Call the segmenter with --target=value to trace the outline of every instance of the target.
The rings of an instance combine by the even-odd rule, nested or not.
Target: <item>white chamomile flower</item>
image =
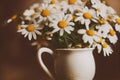
[[[57,11],[54,7],[54,5],[44,4],[43,3],[40,7],[40,17],[41,21],[45,21],[50,19],[56,12]]]
[[[95,10],[96,8],[96,13],[98,17],[100,16],[104,18],[108,17],[107,16],[107,6],[99,1],[97,0],[96,0],[97,1],[93,3],[92,6]],[[96,1],[94,0],[92,0],[94,1]]]
[[[85,4],[85,3],[80,0],[67,0],[68,2],[68,9],[72,14],[74,11],[74,10],[85,7],[82,5]]]
[[[70,14],[66,14],[66,15],[64,13],[58,14],[58,17],[57,15],[55,20],[54,18],[51,22],[50,25],[51,26],[55,29],[51,32],[54,33],[59,31],[60,32],[60,36],[63,36],[64,32],[64,31],[68,33],[69,34],[71,34],[71,30],[72,31],[75,29],[71,26],[74,26],[74,24],[75,23],[71,22],[72,18],[72,15]]]
[[[101,3],[100,0],[91,0],[91,2],[93,5],[96,4],[100,4]]]
[[[62,12],[67,13],[68,7],[69,7],[67,2],[66,1],[62,1],[58,4],[59,6],[59,10]]]
[[[110,56],[108,55],[112,54],[113,51],[111,47],[105,42],[103,42],[102,44],[103,50],[104,57],[105,56]]]
[[[82,40],[83,38],[84,43],[88,43],[87,42],[91,45],[93,45],[94,41],[98,42],[99,41],[99,37],[95,34],[97,34],[97,32],[91,29],[89,30],[84,29],[80,29],[79,31],[78,29],[78,33],[83,35]]]
[[[76,17],[75,21],[80,21],[82,23],[80,24],[85,24],[87,30],[88,28],[89,30],[89,25],[91,22],[91,20],[95,22],[96,22],[95,17],[96,19],[95,12],[93,9],[88,9],[88,7],[86,7],[82,9],[84,10],[80,11],[82,12],[76,13],[77,19]]]
[[[33,39],[37,39],[37,36],[35,35],[41,35],[41,32],[38,30],[41,30],[40,26],[39,28],[38,25],[32,24],[28,25],[22,24],[23,25],[18,25],[18,32],[19,32],[23,35],[25,36],[23,37],[27,37],[28,35],[28,39],[31,40],[33,36]]]
[[[101,21],[101,25],[97,25],[96,27],[98,30],[98,32],[102,37],[106,38],[108,35],[110,29],[112,29],[112,27],[105,19],[101,19],[100,23]]]
[[[115,24],[115,30],[119,32],[120,32],[120,17],[119,16],[115,16],[113,20],[113,21]]]
[[[30,20],[34,19],[34,15],[36,14],[34,10],[32,9],[28,10],[25,10],[25,13],[24,11],[23,15],[25,18],[25,20]]]
[[[116,43],[118,39],[116,34],[114,30],[112,29],[110,29],[107,37],[111,43],[115,44]]]
[[[113,7],[107,6],[107,14],[109,15],[113,15],[117,13],[115,10],[116,9],[111,8]]]
[[[63,9],[60,9],[66,13],[68,10],[72,13],[77,9],[84,7],[83,5],[82,7],[82,3],[84,3],[80,0],[69,0],[65,1],[61,1],[60,3],[60,7]],[[81,4],[81,5],[80,6],[80,4]]]
[[[106,56],[110,56],[108,55],[112,54],[113,51],[111,47],[103,40],[101,43],[96,43],[96,47],[97,47],[99,54],[103,49],[103,55]]]
[[[59,1],[57,0],[43,0],[43,3],[50,4],[55,4]]]
[[[30,9],[35,11],[36,13],[40,11],[40,4],[38,3],[33,4],[30,8]]]

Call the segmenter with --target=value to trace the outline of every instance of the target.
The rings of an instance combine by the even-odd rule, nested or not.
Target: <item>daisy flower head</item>
[[[40,12],[40,17],[42,21],[45,21],[50,19],[50,17],[51,19],[53,15],[56,14],[56,10],[53,5],[45,4],[41,4],[40,9],[41,7]]]
[[[71,5],[77,5],[82,6],[84,3],[84,6],[86,1],[87,3],[87,0],[67,0],[68,4]]]
[[[30,8],[31,9],[35,11],[35,12],[39,12],[40,10],[40,4],[38,3],[33,4]]]
[[[103,52],[104,56],[110,56],[108,55],[112,54],[113,50],[112,49],[106,42],[103,42],[101,43],[103,48]]]
[[[98,49],[98,53],[102,52],[103,50],[103,55],[106,56],[108,56],[113,53],[113,51],[111,47],[109,46],[111,45],[107,45],[109,44],[104,41],[106,40],[102,40],[102,42],[100,43],[95,43],[95,47]]]
[[[114,30],[112,29],[110,29],[107,37],[112,44],[115,44],[117,42],[118,38]]]
[[[106,18],[107,16],[107,12],[106,14],[107,9],[106,5],[102,3],[98,0],[95,0],[98,2],[93,3],[92,6],[96,11],[96,15],[99,17],[100,15],[102,18]]]
[[[95,34],[97,34],[97,32],[91,29],[87,30],[85,29],[81,29],[77,31],[79,32],[78,33],[83,35],[82,40],[83,38],[84,43],[88,43],[87,42],[91,45],[93,45],[94,42],[98,42],[99,41],[99,37]]]
[[[40,15],[37,15],[33,9],[28,9],[24,11],[26,12],[23,13],[23,15],[26,21],[27,20],[32,21],[37,17]]]
[[[101,25],[97,25],[96,27],[98,30],[99,35],[100,35],[105,38],[107,38],[108,34],[110,29],[112,29],[112,27],[107,21],[103,19],[102,21],[101,19]]]
[[[93,6],[95,4],[100,4],[101,3],[100,0],[90,0]]]
[[[103,51],[103,55],[106,56],[110,56],[108,55],[112,54],[113,51],[111,47],[110,48],[110,44],[109,46],[107,42],[104,41],[106,40],[102,40],[102,41],[99,45],[99,42],[96,46],[99,52]]]
[[[44,3],[49,4],[57,4],[58,2],[58,0],[43,0]]]
[[[110,14],[113,15],[118,13],[114,10],[116,9],[114,9],[110,6],[106,6],[107,8],[107,14]]]
[[[58,14],[58,17],[57,15],[55,20],[54,18],[51,22],[50,26],[51,26],[55,29],[51,32],[54,33],[55,33],[59,31],[61,37],[62,35],[63,37],[64,31],[68,33],[69,34],[71,34],[71,30],[72,32],[74,30],[73,25],[74,27],[74,23],[72,21],[71,23],[72,15],[71,14],[67,14],[61,13],[62,14]]]
[[[76,17],[75,21],[80,21],[82,23],[80,24],[85,24],[86,29],[89,29],[89,26],[91,22],[92,21],[96,22],[95,18],[96,16],[95,15],[95,11],[92,9],[88,9],[88,7],[86,7],[82,9],[84,10],[80,11],[82,12],[76,13],[77,19]]]
[[[116,15],[115,14],[113,21],[115,24],[115,30],[119,32],[120,32],[120,17]]]
[[[68,1],[63,1],[60,3],[63,10],[64,11],[69,11],[70,13],[74,13],[75,10],[81,8],[85,7],[81,5],[83,5],[84,4],[85,6],[85,1],[83,2],[80,0],[66,0]]]
[[[18,32],[19,32],[23,35],[25,36],[23,37],[27,37],[28,35],[28,39],[31,40],[33,37],[33,39],[37,39],[37,35],[41,35],[41,33],[42,32],[38,31],[42,29],[36,24],[37,25],[33,24],[28,25],[24,24],[21,24],[23,25],[18,25]]]

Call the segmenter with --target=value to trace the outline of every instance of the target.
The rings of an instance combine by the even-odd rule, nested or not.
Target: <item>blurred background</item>
[[[17,32],[17,28],[16,30],[17,23],[14,23],[14,22],[7,25],[4,25],[4,21],[5,21],[9,18],[15,14],[20,14],[31,5],[34,3],[39,2],[43,2],[40,0],[0,0],[0,80],[50,80],[49,78],[43,70],[42,70],[37,58],[37,52],[36,47],[32,47],[30,44],[30,40],[29,42],[28,39],[26,39],[18,33]],[[113,54],[109,57],[103,57],[103,55],[101,54],[97,54],[95,51],[94,54],[96,65],[96,72],[95,79],[93,80],[120,80],[120,33],[119,35],[119,40],[116,45],[113,46],[113,50],[114,50]],[[118,13],[120,16],[120,9],[119,0],[106,0]],[[44,62],[47,64],[48,64],[50,71],[54,73],[53,66],[53,59],[48,56],[50,55],[46,55],[42,57],[45,59],[47,59],[48,60]]]

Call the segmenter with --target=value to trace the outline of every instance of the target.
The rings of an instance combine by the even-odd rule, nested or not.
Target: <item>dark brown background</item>
[[[50,80],[43,70],[41,68],[38,62],[36,53],[37,51],[35,47],[31,47],[30,42],[26,39],[22,38],[24,37],[22,36],[16,32],[16,28],[17,24],[16,23],[12,23],[5,26],[3,25],[4,21],[8,19],[11,16],[15,14],[20,14],[27,8],[29,8],[29,6],[36,2],[41,2],[41,0],[0,0],[0,80]],[[109,57],[103,57],[103,55],[101,54],[97,54],[95,51],[94,53],[96,64],[96,71],[95,80],[120,80],[120,37],[119,35],[119,40],[115,46],[114,44],[113,50],[114,48],[114,53]],[[109,4],[117,10],[120,15],[120,11],[119,0],[107,0]],[[45,62],[51,67],[50,69],[53,73],[52,64],[53,66],[52,58],[48,58],[48,55],[47,55],[43,57],[48,60]]]

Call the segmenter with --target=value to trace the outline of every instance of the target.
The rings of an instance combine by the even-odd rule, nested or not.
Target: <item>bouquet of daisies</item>
[[[111,45],[116,43],[118,39],[116,32],[120,32],[120,18],[117,14],[115,10],[111,7],[107,5],[105,1],[95,0],[60,0],[62,1],[54,0],[44,0],[43,3],[39,4],[40,3],[36,3],[24,12],[22,17],[18,26],[18,32],[19,32],[30,40],[34,40],[36,42],[32,43],[35,45],[35,44],[39,46],[45,44],[43,43],[49,44],[57,48],[97,48],[99,54],[102,50],[103,52],[105,57],[107,55],[108,57],[113,51],[111,47],[110,48]]]

